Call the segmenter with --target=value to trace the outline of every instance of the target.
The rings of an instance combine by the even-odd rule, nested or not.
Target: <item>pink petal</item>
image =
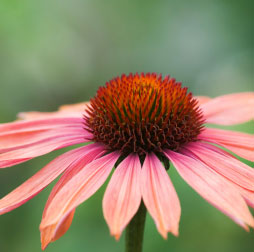
[[[31,159],[48,153],[54,150],[81,143],[85,142],[84,138],[79,136],[70,136],[60,137],[58,138],[54,137],[49,139],[43,140],[34,144],[31,144],[23,148],[14,150],[7,152],[1,153],[0,156],[0,168],[3,168],[11,166],[27,161]]]
[[[74,150],[68,152],[58,157],[47,165],[33,176],[25,182],[10,193],[0,200],[0,214],[3,214],[12,210],[18,207],[26,202],[32,198],[42,190],[72,164],[76,160],[77,160],[85,154],[94,153],[94,150],[103,148],[95,145],[89,145],[87,146],[81,147]]]
[[[119,157],[121,155],[117,152],[113,152],[93,161],[84,167],[76,174],[72,177],[61,187],[52,200],[48,205],[40,226],[40,230],[43,230],[52,226],[54,227],[56,225],[66,218],[77,206],[87,199],[97,191],[106,180],[113,166]],[[47,245],[44,243],[43,247]]]
[[[211,204],[227,215],[231,218],[238,224],[247,229],[246,224],[250,226],[254,227],[254,220],[245,202],[237,189],[222,176],[218,174],[200,161],[196,159],[194,155],[191,157],[178,153],[169,150],[165,150],[165,155],[170,159],[177,170],[184,180],[195,190],[204,198]]]
[[[254,135],[238,132],[227,130],[212,128],[205,128],[205,130],[201,132],[201,136],[204,137],[213,139],[215,141],[220,142],[231,145],[236,145],[236,144],[242,147],[246,147],[250,149],[254,149],[254,144],[253,139],[254,141]]]
[[[230,125],[242,123],[249,121],[254,119],[254,92],[248,92],[244,93],[238,93],[221,96],[215,98],[210,101],[205,103],[200,106],[206,119],[206,123],[211,123],[223,125]]]
[[[167,232],[171,232],[177,236],[178,234],[179,223],[181,210],[180,203],[174,188],[170,179],[164,167],[156,156],[152,152],[146,156],[142,169],[141,176],[141,190],[143,199],[146,207],[153,218],[156,224],[158,231],[166,240],[167,236]]]
[[[26,120],[31,121],[29,120],[47,119],[64,118],[68,117],[73,118],[82,118],[85,113],[85,111],[80,112],[76,112],[66,111],[68,112],[63,111],[49,112],[44,112],[33,111],[29,112],[21,112],[18,114],[18,118],[22,120]]]
[[[43,250],[47,247],[49,243],[57,240],[65,234],[69,228],[72,222],[74,216],[75,210],[72,210],[67,216],[60,221],[62,222],[58,224],[60,225],[49,226],[41,230],[41,238],[42,250]]]
[[[59,107],[59,111],[65,111],[65,112],[69,111],[76,112],[74,111],[79,112],[85,111],[85,109],[89,106],[90,102],[88,101],[89,102],[84,102],[73,104],[71,104],[63,105]]]
[[[61,137],[75,135],[83,137],[87,135],[90,135],[81,127],[62,127],[64,128],[48,130],[29,131],[14,133],[8,133],[4,135],[0,135],[0,153],[4,152],[9,151],[16,148],[26,146],[29,144],[39,142],[39,141],[56,137]]]
[[[109,183],[103,198],[103,210],[104,216],[109,226],[111,234],[117,239],[119,239],[122,232],[126,226],[130,221],[137,211],[139,207],[141,200],[141,193],[139,188],[141,171],[141,166],[138,155],[131,154],[126,158],[120,164],[116,169]]]
[[[89,104],[89,102],[83,102],[81,103],[74,104],[68,105],[64,105],[60,107],[58,111],[50,112],[39,112],[35,111],[29,112],[23,112],[19,113],[18,118],[28,120],[40,119],[47,118],[54,118],[73,117],[81,117],[85,114],[85,110]]]
[[[197,137],[201,140],[214,143],[222,146],[230,150],[236,154],[248,160],[254,161],[254,135],[226,130],[218,129],[207,128]]]
[[[254,191],[254,169],[241,162],[238,160],[215,151],[209,148],[209,144],[196,142],[186,145],[185,149],[191,152],[208,166],[210,167],[220,174],[242,187],[246,189]],[[218,147],[213,147],[216,148]]]
[[[247,204],[248,205],[252,207],[253,209],[254,207],[254,192],[242,187],[228,179],[227,179],[229,183],[235,187],[245,200]]]
[[[249,206],[254,207],[254,192],[243,187],[237,184],[228,178],[232,177],[231,173],[230,175],[227,179],[226,175],[225,177],[234,187],[238,188],[237,189],[246,201]],[[221,155],[225,156],[227,158],[229,157],[232,161],[234,160],[235,162],[235,159],[238,164],[239,160],[237,159],[229,153],[228,153],[223,150],[218,148],[218,147],[208,144],[202,143],[198,143],[201,144],[203,147],[204,145],[206,149],[210,149],[212,152],[216,152]],[[248,171],[250,170],[251,174],[252,173],[254,172],[254,169],[253,169],[248,166],[247,167]],[[215,167],[214,171],[218,172],[215,170],[221,167],[219,167]],[[192,149],[193,151],[193,148],[188,148],[188,150]],[[252,187],[253,185],[253,179],[252,181]],[[189,144],[188,146],[192,145],[193,144]],[[240,166],[243,164],[240,162],[241,163]],[[222,168],[222,172],[224,172],[223,170]],[[196,157],[198,157],[197,154]],[[200,161],[202,161],[201,158]],[[245,163],[244,166],[246,166]],[[253,175],[250,176],[253,177]]]
[[[202,105],[206,103],[211,100],[212,100],[212,98],[205,96],[196,96],[194,97],[198,102],[198,106]]]
[[[75,210],[74,210],[70,212],[71,213],[67,215],[65,219],[61,220],[63,221],[57,225],[54,236],[52,239],[52,243],[53,242],[57,240],[63,236],[68,230],[72,222],[74,216]]]
[[[239,186],[237,186],[237,188],[243,197],[246,201],[247,204],[253,208],[254,208],[254,192],[246,189]]]
[[[88,164],[95,159],[105,153],[105,147],[97,144],[89,145],[89,149],[85,150],[80,155],[78,159],[76,160],[68,167],[63,175],[57,183],[52,190],[45,207],[42,218],[45,218],[46,214],[51,203],[55,196],[67,182],[71,180],[73,176],[75,176],[84,166]],[[75,210],[74,209],[67,215],[54,225],[51,225],[41,229],[41,237],[42,249],[44,250],[49,243],[58,239],[67,231],[71,224]]]
[[[12,133],[16,133],[22,131],[42,130],[47,129],[58,128],[62,126],[69,126],[82,125],[84,121],[83,117],[77,118],[69,117],[65,117],[67,118],[57,118],[47,119],[49,118],[27,121],[16,121],[9,123],[0,124],[0,136],[1,134]]]

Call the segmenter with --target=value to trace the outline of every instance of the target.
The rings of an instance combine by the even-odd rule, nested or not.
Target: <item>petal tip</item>
[[[116,235],[112,235],[114,236],[116,241],[119,241],[121,235],[119,234],[114,234]]]
[[[179,231],[177,230],[173,230],[171,231],[174,236],[178,237],[179,235]]]
[[[246,225],[242,226],[243,228],[246,232],[250,232],[250,230],[248,226]]]
[[[169,232],[166,230],[159,230],[159,232],[165,241],[166,239],[167,241],[168,236],[167,233]]]
[[[41,250],[43,251],[47,248],[48,244],[41,244]]]
[[[161,230],[159,231],[161,235],[163,238],[163,239],[167,240],[168,236],[168,232],[171,232],[174,236],[178,237],[179,235],[179,231],[175,229],[176,230],[170,230],[172,229],[168,230],[170,229],[166,230]]]
[[[250,223],[249,224],[250,227],[254,228],[254,218],[252,216],[252,219]]]
[[[118,232],[110,230],[110,235],[114,237],[116,241],[120,241],[119,240],[121,236],[121,232]]]
[[[48,246],[50,242],[50,240],[48,240],[45,236],[41,235],[41,248],[43,252]]]

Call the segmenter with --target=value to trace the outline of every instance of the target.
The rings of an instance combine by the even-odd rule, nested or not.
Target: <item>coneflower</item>
[[[77,144],[86,143],[86,145],[67,152],[58,157],[13,191],[0,200],[0,214],[11,211],[31,199],[62,173],[63,175],[54,187],[46,204],[40,226],[42,249],[62,236],[68,229],[71,224],[76,207],[95,193],[103,184],[115,166],[114,172],[107,187],[103,200],[103,213],[111,233],[117,240],[127,225],[134,235],[127,230],[129,251],[141,251],[144,221],[146,208],[152,217],[160,234],[166,239],[168,231],[178,236],[179,223],[181,211],[179,200],[167,170],[172,163],[182,178],[205,199],[244,228],[254,227],[254,220],[247,206],[254,207],[254,170],[230,154],[226,149],[245,159],[254,161],[254,135],[207,127],[205,123],[223,125],[230,125],[245,122],[254,118],[254,92],[224,95],[213,99],[206,97],[194,97],[181,84],[168,76],[164,78],[154,73],[125,75],[115,78],[98,89],[96,96],[88,102],[61,107],[59,111],[49,113],[31,112],[19,114],[22,120],[0,125],[0,168],[9,167],[61,148]],[[140,230],[135,233],[135,228]]]

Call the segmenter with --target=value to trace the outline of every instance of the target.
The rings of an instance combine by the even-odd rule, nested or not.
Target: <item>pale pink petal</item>
[[[33,131],[29,131],[14,133],[9,133],[0,135],[0,153],[8,151],[10,151],[12,147],[14,149],[19,147],[26,146],[29,144],[38,142],[45,139],[49,139],[53,137],[61,137],[73,135],[78,135],[87,137],[90,134],[80,126],[81,127],[63,127],[58,129],[44,130]]]
[[[89,106],[90,102],[83,102],[74,104],[63,105],[59,107],[59,111],[63,111],[68,112],[66,111],[80,112],[80,111],[82,112],[83,111]]]
[[[47,129],[58,128],[64,126],[68,126],[83,125],[84,121],[83,117],[77,118],[69,117],[65,117],[67,118],[54,118],[48,119],[50,118],[34,120],[26,121],[27,120],[21,121],[16,121],[8,123],[4,123],[0,124],[0,135],[10,133],[16,133],[21,131],[24,132],[24,131],[41,130]]]
[[[90,102],[84,102],[75,104],[68,105],[64,105],[60,107],[58,111],[50,112],[39,112],[35,111],[27,112],[22,112],[18,114],[18,118],[21,119],[30,120],[48,118],[53,118],[72,117],[82,117],[85,113],[85,109],[88,107],[89,103]]]
[[[85,142],[84,138],[80,136],[77,136],[73,135],[75,136],[59,137],[60,138],[53,137],[49,139],[43,140],[35,144],[31,144],[23,148],[18,149],[7,152],[1,153],[0,156],[0,168],[3,168],[11,166],[27,161],[31,159],[48,153],[57,149],[63,148],[69,146]]]
[[[11,148],[11,147],[29,143],[32,142],[34,141],[32,140],[36,140],[39,138],[40,141],[42,139],[39,137],[43,136],[48,133],[48,130],[39,130],[37,131],[30,131],[14,133],[9,133],[0,135],[0,151],[1,153],[1,149],[6,148]],[[57,130],[54,131],[57,132]]]
[[[245,149],[238,146],[229,145],[223,144],[220,143],[219,145],[226,148],[234,153],[239,156],[243,158],[251,161],[254,162],[254,154],[253,150]]]
[[[237,186],[237,188],[243,197],[246,201],[247,204],[253,208],[254,208],[254,192],[246,189],[239,186]]]
[[[186,182],[204,198],[211,204],[227,215],[244,228],[247,229],[246,224],[250,226],[254,227],[254,220],[246,204],[239,191],[225,178],[217,173],[207,166],[202,163],[201,161],[196,159],[194,155],[191,158],[189,152],[184,155],[166,149],[165,154],[171,161],[179,173]]]
[[[51,226],[49,226],[41,230],[41,245],[43,251],[46,247],[47,247],[49,243],[57,240],[65,234],[71,225],[74,216],[75,210],[75,209],[69,213],[66,217],[61,220],[61,224],[60,222],[59,225]]]
[[[199,106],[204,104],[213,99],[207,96],[196,96],[194,97],[198,102],[198,104]]]
[[[218,146],[212,144],[214,143],[210,143],[205,146],[210,149],[211,149],[211,150],[226,156],[229,156],[235,159],[237,159],[234,155],[223,149],[219,148],[218,147]],[[204,143],[206,142],[200,141],[198,142],[200,143]]]
[[[254,119],[254,92],[247,92],[245,93],[238,93],[220,96],[213,99],[205,103],[200,106],[206,119],[206,122],[209,123],[224,125],[230,125],[242,123],[249,121]]]
[[[49,207],[56,194],[60,191],[62,187],[86,165],[106,152],[104,146],[97,144],[90,145],[88,150],[84,150],[77,160],[68,167],[63,175],[57,183],[52,190],[45,207],[42,218],[45,218]],[[49,243],[58,239],[67,231],[71,224],[75,210],[74,209],[67,215],[54,225],[47,226],[46,228],[41,229],[41,237],[42,249],[45,249]]]
[[[254,192],[245,188],[242,187],[228,179],[227,179],[230,184],[236,188],[245,200],[247,204],[248,205],[252,207],[253,209],[254,207]]]
[[[66,111],[68,112],[63,111],[49,112],[44,112],[33,111],[29,112],[20,112],[18,115],[18,119],[29,121],[32,120],[45,119],[64,118],[68,117],[75,118],[80,118],[84,116],[85,113],[86,115],[85,111],[80,112],[76,112]]]
[[[242,187],[246,189],[254,191],[254,169],[243,163],[238,160],[215,151],[209,148],[209,144],[196,142],[186,145],[185,148],[186,149],[194,154],[208,166],[210,167],[220,174]]]
[[[103,210],[104,216],[109,227],[111,235],[115,236],[116,239],[119,239],[122,232],[126,226],[130,221],[137,211],[139,207],[141,200],[140,184],[141,166],[138,155],[131,154],[126,158],[120,164],[116,169],[109,183],[103,198]]]
[[[202,131],[198,137],[201,140],[217,144],[224,147],[238,155],[244,158],[249,160],[254,161],[254,135],[250,134],[249,134],[227,130],[217,129],[211,128],[207,128],[203,131]]]
[[[173,185],[164,167],[156,156],[152,152],[146,156],[142,169],[141,176],[141,190],[143,199],[146,207],[153,218],[156,224],[158,230],[161,235],[166,239],[167,237],[167,233],[170,232],[177,236],[178,232],[181,209],[179,200]]]
[[[43,216],[44,217],[48,208],[48,207],[55,196],[64,185],[70,180],[86,166],[94,160],[106,153],[106,149],[104,145],[98,143],[94,143],[80,148],[80,156],[66,169],[64,173],[55,185],[52,190],[49,196],[46,204],[44,209]]]
[[[254,177],[253,176],[254,169],[249,167],[242,163],[237,159],[229,153],[215,146],[209,144],[203,143],[199,143],[199,145],[205,146],[205,148],[210,150],[212,152],[219,153],[215,155],[225,156],[223,157],[228,158],[233,162],[233,161],[237,163],[239,165],[234,164],[233,166],[241,167],[243,165],[246,169],[247,167],[247,173],[251,173],[250,177]],[[243,187],[229,179],[231,176],[232,178],[232,174],[229,174],[228,178],[225,176],[232,185],[236,187],[238,191],[239,191],[246,201],[249,206],[254,207],[254,192]],[[217,166],[213,169],[219,173],[219,171],[222,171],[221,175],[222,174],[226,172],[218,166]],[[189,149],[188,147],[189,152],[191,149],[193,153],[194,153],[195,146],[193,149],[189,146],[194,144],[191,144],[193,143],[187,145],[190,147]],[[251,183],[252,183],[251,186],[252,188],[254,186],[253,183],[254,180],[252,178]],[[240,180],[238,179],[240,178],[236,177],[237,180]],[[199,157],[200,156],[196,155],[196,157]],[[200,158],[200,161],[202,161]],[[242,172],[245,173],[245,172],[246,171]],[[218,172],[217,170],[218,168]]]
[[[93,144],[87,146],[81,147],[74,150],[68,152],[58,157],[47,165],[33,176],[25,182],[10,193],[0,200],[0,214],[3,214],[12,210],[18,207],[28,201],[42,190],[57,177],[70,166],[71,166],[75,160],[76,162],[86,154],[88,155],[88,159],[90,154],[94,154],[95,151],[100,151],[104,148]]]
[[[249,148],[250,149],[254,149],[254,144],[253,139],[254,141],[254,135],[252,134],[243,133],[229,130],[218,129],[214,128],[205,128],[204,131],[203,130],[199,136],[213,139],[215,141],[220,142],[231,145],[237,145],[243,147]]]
[[[46,211],[44,215],[40,226],[40,230],[43,230],[51,226],[55,226],[63,220],[80,204],[87,199],[97,191],[105,181],[109,175],[112,168],[119,157],[121,153],[115,152],[106,155],[93,161],[87,165],[65,183],[56,194],[48,206]],[[47,246],[43,243],[43,247]]]
[[[71,213],[67,215],[65,219],[61,220],[63,221],[57,225],[54,236],[52,239],[52,243],[53,242],[57,240],[63,236],[68,230],[71,225],[72,221],[74,216],[75,210],[74,210],[70,212]]]

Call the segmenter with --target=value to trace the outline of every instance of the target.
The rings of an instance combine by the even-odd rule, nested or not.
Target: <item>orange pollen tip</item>
[[[85,119],[85,125],[87,130],[93,134],[92,141],[104,143],[110,151],[119,150],[124,154],[137,153],[141,156],[148,152],[162,153],[164,148],[176,151],[184,144],[196,140],[203,127],[204,120],[201,111],[197,105],[197,101],[193,98],[191,93],[188,93],[186,87],[182,88],[181,83],[176,81],[168,76],[164,77],[155,73],[130,74],[115,78],[108,82],[104,86],[99,88],[95,97],[91,99]]]

